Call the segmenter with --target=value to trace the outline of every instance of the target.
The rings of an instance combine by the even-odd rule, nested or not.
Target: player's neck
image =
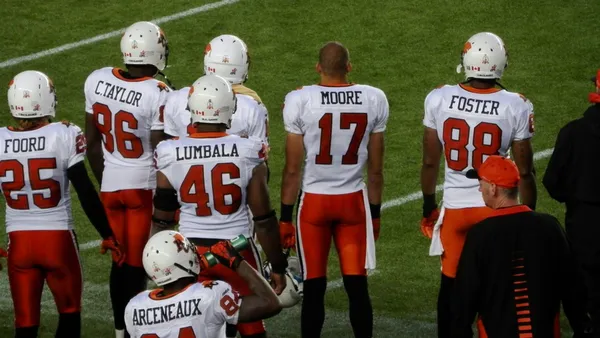
[[[226,132],[226,128],[222,127],[224,126],[220,124],[209,124],[199,123],[196,127],[196,133],[224,133]]]
[[[350,84],[346,75],[340,76],[330,76],[322,74],[321,73],[321,78],[319,84],[325,86],[335,86],[346,85]]]
[[[494,88],[496,85],[496,81],[488,81],[476,79],[471,79],[471,80],[467,82],[467,85],[474,88],[479,89],[485,89]]]
[[[157,70],[155,67],[151,66],[141,65],[143,66],[133,65],[128,65],[127,67],[127,71],[125,75],[127,77],[134,78],[153,77],[157,74]]]
[[[182,278],[172,283],[168,284],[163,287],[162,296],[167,296],[175,294],[180,292],[189,285],[195,282],[195,280],[191,278]]]
[[[500,197],[497,199],[492,207],[493,209],[497,209],[511,207],[518,205],[519,205],[519,202],[515,199],[509,198],[505,196],[504,197]]]

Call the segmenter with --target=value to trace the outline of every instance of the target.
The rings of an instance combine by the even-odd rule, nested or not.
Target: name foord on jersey
[[[339,104],[358,105],[363,105],[362,98],[362,90],[348,90],[346,91],[321,91],[321,105]]]
[[[110,99],[137,107],[139,107],[139,103],[142,98],[142,93],[122,87],[100,80],[97,84],[94,92],[97,95],[103,96]]]
[[[202,159],[217,157],[239,157],[237,146],[235,143],[229,144],[221,143],[223,144],[205,145],[188,145],[184,146],[176,147],[176,161]]]
[[[476,113],[486,115],[498,115],[498,109],[500,105],[500,102],[492,100],[485,100],[463,97],[464,96],[453,95],[449,105],[448,109],[453,110],[457,110],[472,113]]]
[[[4,147],[4,153],[17,153],[28,152],[41,151],[45,150],[46,140],[45,136],[40,136],[36,137],[33,137],[17,139],[6,139]]]
[[[200,297],[195,299],[189,299],[174,303],[162,306],[147,308],[133,310],[133,324],[136,326],[153,325],[160,324],[182,318],[187,317],[199,316],[202,315],[201,308],[201,301]]]

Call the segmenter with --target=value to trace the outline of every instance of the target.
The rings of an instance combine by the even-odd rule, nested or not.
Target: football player
[[[287,132],[285,158],[281,189],[281,213],[280,224],[284,247],[293,246],[297,235],[297,253],[300,258],[304,280],[301,320],[302,337],[319,337],[324,320],[324,297],[326,289],[327,262],[332,236],[338,253],[345,288],[349,299],[351,324],[356,337],[372,337],[373,318],[367,282],[367,269],[375,269],[375,256],[374,243],[379,234],[383,179],[384,133],[389,113],[388,101],[383,91],[374,87],[349,82],[347,74],[352,70],[348,50],[338,42],[329,42],[321,48],[316,69],[320,76],[320,84],[305,86],[286,95],[283,111],[285,128]],[[297,218],[297,233],[291,223],[294,205],[301,185],[301,192]],[[363,182],[363,168],[367,166],[367,186]],[[303,162],[305,173],[301,176]]]
[[[175,338],[181,337],[216,338],[222,337],[225,323],[249,322],[274,316],[282,310],[281,303],[271,287],[259,273],[247,263],[228,241],[220,241],[211,246],[210,251],[226,269],[234,271],[250,287],[251,293],[243,297],[226,282],[209,280],[197,283],[199,273],[206,267],[201,261],[194,245],[180,233],[173,231],[161,231],[153,236],[146,245],[143,256],[143,263],[147,275],[161,288],[142,292],[131,300],[125,309],[125,320],[128,333],[134,338],[148,337]]]
[[[155,185],[155,171],[152,163],[154,146],[161,140],[162,132],[161,112],[169,87],[153,77],[166,67],[169,52],[167,40],[162,30],[151,22],[137,22],[126,29],[121,41],[121,51],[127,70],[109,67],[94,71],[85,81],[86,113],[86,134],[88,141],[89,159],[93,172],[101,186],[101,198],[117,239],[121,242],[126,254],[126,261],[121,267],[113,263],[110,279],[110,291],[117,338],[124,336],[123,313],[128,300],[146,288],[146,278],[142,264],[142,252],[150,232],[152,212],[152,198]]]
[[[169,228],[175,225],[174,217],[176,209],[180,209],[179,230],[197,246],[200,253],[207,251],[210,246],[223,239],[229,239],[241,234],[251,238],[253,228],[250,222],[251,214],[258,240],[272,265],[271,279],[278,295],[286,286],[285,272],[288,263],[282,252],[276,215],[270,204],[268,189],[266,182],[267,169],[264,162],[266,147],[261,140],[251,137],[245,138],[225,133],[231,125],[232,114],[236,112],[237,98],[229,82],[218,75],[205,75],[197,80],[189,91],[188,108],[191,113],[191,122],[196,131],[188,137],[177,138],[161,142],[156,149],[155,156],[158,170],[153,223],[159,229]],[[226,281],[243,296],[250,294],[247,283],[235,273],[221,266],[217,266],[200,272],[202,278],[218,279]],[[242,337],[266,337],[264,325],[261,321],[237,325]],[[251,266],[258,269],[263,266],[252,240],[250,248],[241,253]]]
[[[53,82],[44,74],[37,71],[25,71],[15,76],[9,83],[8,100],[10,111],[17,123],[17,127],[0,127],[0,143],[3,150],[0,155],[0,185],[6,201],[6,230],[9,238],[8,259],[8,274],[15,315],[15,337],[37,337],[40,320],[40,301],[45,280],[54,297],[59,315],[56,337],[80,337],[81,319],[82,275],[71,207],[69,181],[73,184],[85,213],[103,239],[102,251],[111,250],[115,264],[122,264],[124,257],[110,227],[100,199],[88,175],[84,162],[86,140],[80,128],[65,121],[53,123],[57,101]]]
[[[501,37],[485,31],[469,38],[462,52],[462,62],[457,70],[464,69],[466,81],[457,85],[445,85],[431,91],[425,100],[423,147],[423,160],[421,172],[421,185],[423,196],[423,218],[420,225],[423,234],[432,240],[431,255],[441,255],[442,271],[441,284],[438,299],[438,337],[449,337],[451,324],[450,303],[451,293],[459,259],[467,231],[475,224],[488,217],[493,210],[486,207],[478,189],[478,184],[464,175],[470,169],[477,169],[489,155],[507,155],[510,148],[521,177],[519,189],[522,203],[534,210],[536,202],[536,189],[533,164],[533,153],[530,140],[534,133],[532,103],[522,95],[505,90],[498,82],[507,66],[507,52]],[[435,191],[440,161],[442,153],[445,159],[445,175],[442,213],[438,211],[435,196]]]
[[[211,40],[205,49],[204,64],[204,74],[218,74],[230,82],[236,95],[238,107],[227,133],[245,137],[255,137],[260,139],[268,145],[268,112],[257,93],[243,85],[248,77],[248,70],[250,61],[246,44],[238,37],[231,35],[222,35]],[[190,122],[190,113],[187,109],[187,98],[190,87],[186,87],[170,94],[165,105],[164,116],[164,132],[170,136],[183,137],[195,132]]]

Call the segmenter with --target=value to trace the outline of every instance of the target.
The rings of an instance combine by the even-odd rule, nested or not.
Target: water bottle
[[[244,235],[240,235],[230,240],[229,241],[235,250],[239,252],[246,249],[249,245],[248,240]],[[203,254],[210,267],[211,267],[219,263],[218,259],[209,251]]]

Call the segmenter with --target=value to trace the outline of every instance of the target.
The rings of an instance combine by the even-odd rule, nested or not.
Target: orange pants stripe
[[[218,264],[208,269],[204,269],[200,271],[199,281],[212,280],[221,280],[230,284],[235,291],[239,292],[242,297],[252,294],[252,292],[245,280],[232,270],[225,266],[220,264]],[[249,240],[250,248],[240,252],[248,264],[259,271],[259,273],[262,272],[262,263],[260,259],[260,255],[252,240]],[[247,336],[263,333],[265,332],[265,326],[263,321],[255,321],[257,322],[243,323],[239,323],[237,326],[238,330],[242,335]],[[209,247],[203,246],[197,246],[198,253],[202,254],[209,251]]]
[[[16,328],[36,326],[40,325],[40,305],[44,282],[45,280],[53,295],[59,314],[81,312],[82,286],[82,273],[77,246],[73,231],[65,230],[41,230],[39,231],[14,231],[9,233],[8,263],[8,274],[15,315],[15,324]]]
[[[125,263],[134,267],[143,267],[142,260],[143,249],[149,237],[151,226],[153,207],[153,190],[135,189],[110,192],[101,192],[101,198],[111,227],[116,238],[122,246],[126,255]]]
[[[441,239],[444,250],[441,260],[442,264],[442,273],[448,277],[455,278],[460,257],[468,231],[477,223],[489,217],[493,213],[493,209],[486,207],[474,207],[476,208],[445,209],[443,221],[441,228]]]
[[[341,271],[343,275],[366,275],[365,263],[367,246],[366,233],[367,214],[365,208],[362,190],[353,193],[337,195],[329,195],[306,193],[302,193],[298,212],[297,231],[297,251],[301,261],[304,280],[323,277],[327,276],[327,265],[332,236],[335,244],[340,262]]]

